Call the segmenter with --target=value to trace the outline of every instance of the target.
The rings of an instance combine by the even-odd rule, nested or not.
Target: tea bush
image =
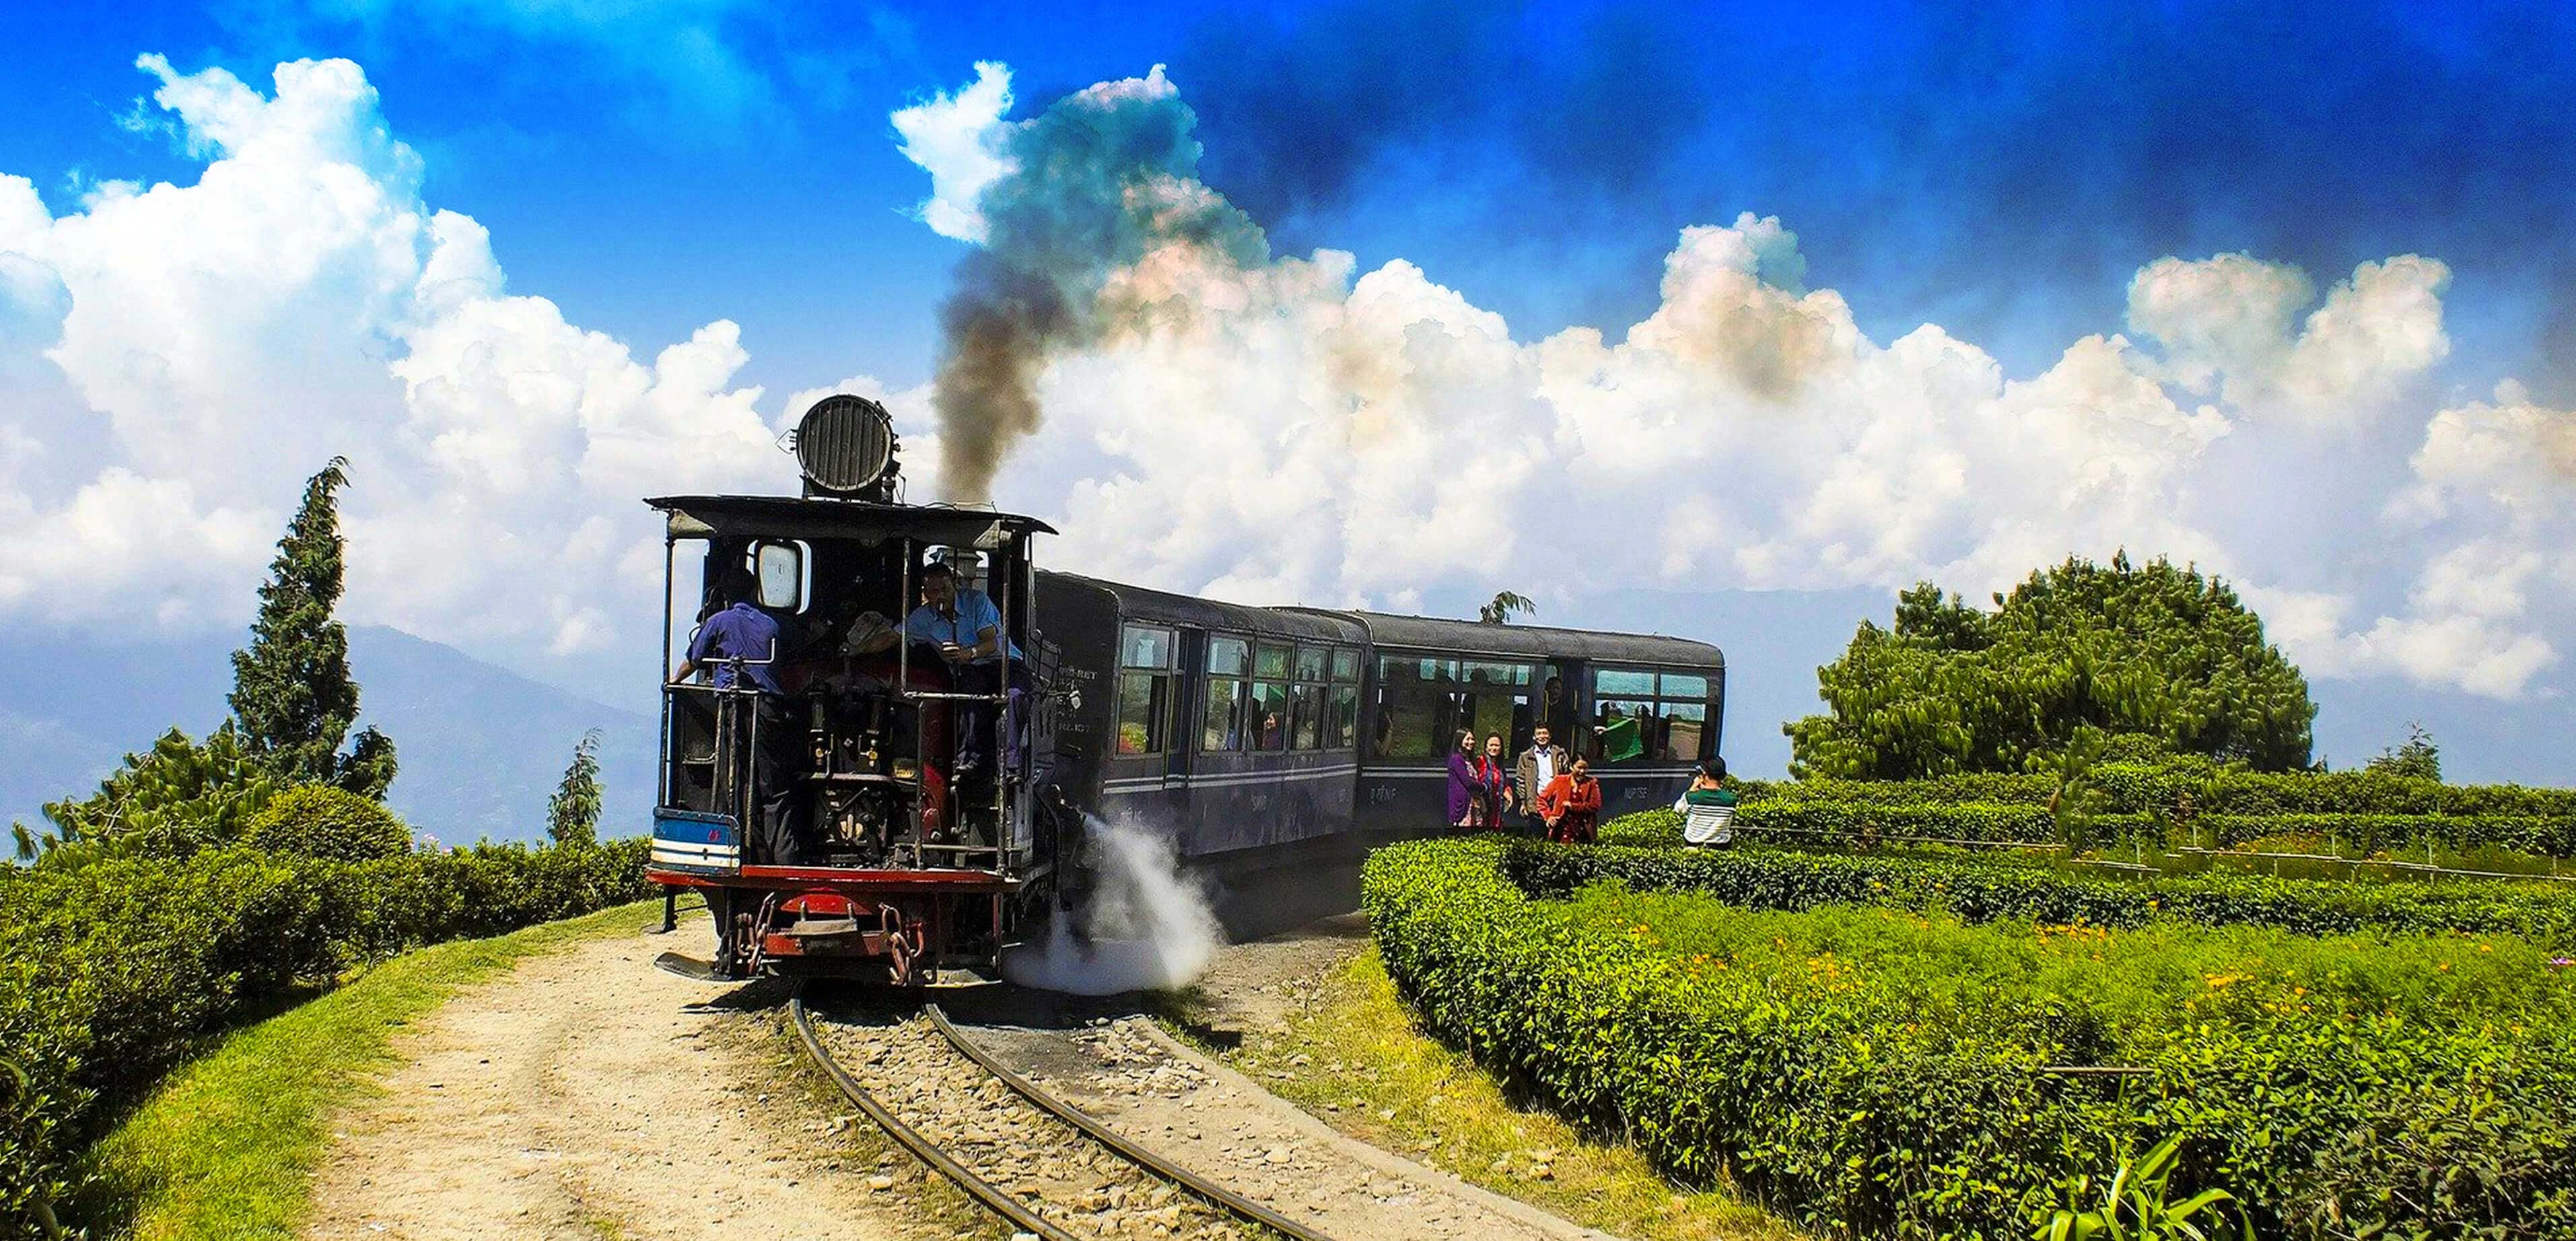
[[[487,935],[643,897],[648,842],[635,840],[571,850],[495,846],[344,862],[272,853],[241,846],[210,849],[185,857],[112,856],[8,871],[0,895],[0,1052],[27,1074],[24,1088],[1,1084],[0,1107],[0,1224],[21,1225],[37,1201],[62,1202],[72,1190],[77,1152],[115,1110],[133,1101],[201,1038],[259,1009],[288,1001],[301,989],[326,986],[348,967],[440,940]]]
[[[1530,893],[1556,898],[1606,878],[1639,890],[1698,892],[1747,909],[1803,910],[1826,905],[1882,905],[1918,911],[1941,909],[1971,923],[2000,919],[2129,928],[2160,919],[2214,926],[2252,925],[2318,935],[2364,932],[2411,934],[2454,932],[2507,934],[2558,949],[2576,948],[2576,890],[2556,885],[2398,881],[2362,884],[2222,873],[2126,879],[2066,873],[2043,865],[1979,856],[1948,858],[1817,853],[1755,847],[1720,851],[1608,846],[1583,850],[1552,849],[1517,841],[1504,853],[1505,872]]]
[[[277,795],[253,817],[243,835],[246,843],[266,851],[325,860],[354,862],[396,856],[410,851],[411,831],[398,816],[378,802],[328,785],[301,785]]]
[[[2210,811],[2200,802],[2187,816],[2171,806],[2148,810],[2122,809],[2139,801],[2105,796],[2103,809],[2089,814],[2085,835],[2096,844],[2137,840],[2151,847],[2194,842],[2223,849],[2262,839],[2290,836],[2330,837],[2369,853],[2432,842],[2450,848],[2497,848],[2547,857],[2576,857],[2576,816],[2514,812],[2444,813],[2281,810],[2246,813]],[[1874,788],[1854,782],[1833,782],[1833,788],[1780,784],[1745,791],[1736,818],[1737,827],[1806,843],[1853,844],[1884,838],[1915,838],[1993,844],[2049,844],[2059,839],[2056,821],[2041,801],[1945,800],[1948,789]],[[1678,817],[1668,810],[1642,812],[1604,826],[1604,839],[1631,843],[1678,842]],[[2463,799],[2454,804],[2512,807],[2514,800],[2500,797],[2484,803]],[[2023,778],[1986,776],[1959,778],[1989,785]],[[1889,785],[1920,786],[1945,782],[1909,781]]]
[[[2020,1237],[2053,1180],[2072,1172],[2107,1173],[2141,1134],[2184,1137],[2180,1184],[2231,1188],[2251,1204],[2261,1234],[2330,1237],[2374,1221],[2439,1236],[2457,1220],[2496,1221],[2502,1236],[2576,1236],[2576,1130],[2557,1103],[2576,1091],[2576,984],[2538,948],[2506,937],[2314,938],[2253,926],[2046,927],[2018,921],[1967,926],[1941,915],[1882,908],[1740,909],[1699,895],[1637,894],[1597,886],[1565,901],[1535,899],[1510,880],[1506,850],[1486,841],[1441,840],[1390,846],[1369,859],[1363,897],[1390,972],[1428,1025],[1497,1067],[1526,1079],[1578,1119],[1629,1135],[1646,1155],[1685,1179],[1729,1177],[1802,1224],[1842,1235]],[[2403,1152],[2434,1150],[2464,1170],[2447,1205],[2424,1206],[2426,1172]],[[2145,1071],[2110,1081],[2049,1070],[2104,1064]],[[2404,1150],[2381,1149],[2389,1134],[2416,1135]]]

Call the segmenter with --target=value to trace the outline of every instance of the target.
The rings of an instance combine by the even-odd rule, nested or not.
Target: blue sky
[[[1004,462],[994,498],[1059,524],[1058,564],[1226,598],[1458,611],[1502,587],[1536,594],[1551,619],[1615,591],[1887,591],[1928,576],[1976,596],[2067,555],[2171,555],[2227,574],[2320,683],[2563,718],[2576,615],[2576,285],[2576,6],[2246,3],[1889,5],[1327,4],[1155,10],[1090,5],[758,6],[721,0],[344,0],[274,7],[227,2],[17,12],[0,97],[0,515],[0,617],[167,633],[237,625],[297,482],[330,450],[353,458],[351,613],[603,698],[635,693],[661,546],[637,495],[787,485],[773,440],[796,395],[848,381],[889,399],[928,493],[961,424],[936,416],[942,304],[983,277],[1047,282],[1072,312],[1029,362],[1044,426]],[[970,188],[951,216],[1016,221],[980,243],[921,214],[936,174]],[[1116,244],[1085,262],[1019,244],[1075,220]],[[941,125],[948,145],[904,151],[895,116]]]
[[[184,72],[220,64],[253,81],[279,59],[345,55],[364,65],[396,130],[427,159],[430,200],[485,222],[516,288],[542,290],[578,321],[633,340],[671,340],[717,313],[742,322],[754,355],[748,377],[783,387],[861,370],[903,384],[929,373],[935,300],[961,248],[905,218],[923,186],[888,138],[888,111],[967,78],[976,59],[1010,63],[1025,104],[1164,62],[1202,118],[1207,180],[1266,223],[1283,252],[1333,245],[1373,263],[1405,256],[1533,338],[1573,322],[1623,324],[1651,309],[1660,260],[1682,225],[1774,213],[1800,232],[1813,283],[1843,290],[1863,327],[1883,339],[1930,320],[1981,343],[2018,375],[2040,370],[2071,337],[2116,323],[2129,273],[2152,257],[2247,250],[2330,278],[2369,258],[2420,250],[2452,265],[2462,372],[2522,374],[2542,398],[2565,397],[2575,350],[2575,115],[2560,94],[2576,54],[2569,6],[2205,4],[1973,5],[1945,14],[1909,5],[1294,5],[1225,10],[1071,4],[896,6],[453,2],[398,6],[359,2],[279,8],[239,3],[29,7],[13,19],[16,70],[0,75],[0,167],[31,177],[59,208],[79,178],[185,178],[190,166],[161,135],[118,130],[144,88],[131,59],[158,50]]]

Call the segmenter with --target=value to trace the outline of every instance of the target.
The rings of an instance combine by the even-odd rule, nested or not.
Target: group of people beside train
[[[709,583],[706,608],[670,681],[678,685],[705,673],[719,690],[746,683],[758,692],[752,765],[759,821],[751,830],[750,853],[769,865],[803,865],[814,851],[800,781],[807,735],[789,711],[790,694],[780,668],[799,643],[784,633],[779,619],[760,606],[757,578],[745,567],[729,566]],[[1003,633],[999,609],[981,589],[961,589],[958,572],[945,561],[931,561],[918,574],[919,601],[899,627],[872,610],[848,618],[834,653],[849,658],[879,656],[908,641],[938,661],[918,669],[941,687],[960,694],[1003,696],[1008,709],[1001,759],[1006,766],[1017,762],[1018,715],[1032,682],[1021,649]],[[973,778],[993,761],[994,703],[981,699],[960,702],[954,723],[954,754],[937,756],[923,777],[933,815],[946,789]]]
[[[1504,737],[1499,733],[1486,736],[1480,748],[1474,730],[1460,729],[1448,760],[1447,826],[1470,831],[1506,831],[1564,844],[1595,844],[1603,801],[1601,783],[1592,773],[1589,759],[1555,743],[1552,727],[1542,723],[1533,727],[1531,744],[1514,760],[1506,763]],[[1701,761],[1677,809],[1703,803],[1733,805],[1735,795],[1722,787],[1726,772],[1722,757]]]

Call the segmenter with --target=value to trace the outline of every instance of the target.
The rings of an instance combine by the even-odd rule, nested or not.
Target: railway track
[[[1000,1062],[965,1035],[936,1004],[925,1005],[920,1017],[888,1025],[830,1024],[830,1035],[818,1030],[801,986],[788,1002],[791,1021],[806,1053],[847,1098],[895,1141],[1017,1229],[1048,1241],[1091,1241],[1103,1237],[1279,1238],[1326,1241],[1332,1238],[1133,1142]],[[837,1042],[864,1061],[857,1073],[834,1051]],[[879,1078],[877,1090],[860,1080],[863,1073]]]

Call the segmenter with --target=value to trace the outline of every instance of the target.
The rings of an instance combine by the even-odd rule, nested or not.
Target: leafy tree
[[[596,728],[585,732],[576,745],[573,758],[548,805],[548,836],[557,845],[596,843],[596,830],[602,799],[596,754],[601,734]]]
[[[2106,566],[2078,559],[2035,573],[1987,612],[1924,582],[1899,595],[1891,629],[1864,620],[1843,657],[1819,669],[1820,692],[1829,712],[1789,722],[1794,776],[1903,779],[1958,772],[2045,770],[2058,765],[2083,728],[2097,729],[2127,752],[2142,744],[2278,771],[2308,766],[2314,711],[2303,676],[2264,637],[2261,622],[2223,582],[2161,559],[2135,566],[2122,554]],[[2141,733],[2149,742],[2120,742]]]
[[[2408,738],[2403,744],[2393,749],[2384,749],[2381,755],[2368,761],[2365,766],[2366,772],[2438,782],[2442,779],[2439,752],[2431,734],[2419,721],[2410,721],[2407,726]]]
[[[339,752],[359,708],[359,685],[350,677],[345,627],[332,616],[343,587],[344,542],[337,519],[336,491],[346,484],[346,458],[335,457],[307,482],[302,505],[279,544],[268,582],[259,589],[260,606],[250,646],[234,654],[235,686],[229,700],[249,750],[271,765],[285,782],[329,784],[379,800],[396,773],[393,742],[373,726],[361,731],[348,753]]]
[[[86,854],[138,853],[156,856],[183,856],[235,837],[276,794],[280,783],[264,762],[249,752],[238,732],[229,721],[198,744],[174,728],[145,753],[129,754],[91,797],[49,803],[41,809],[54,831],[41,836],[18,824],[14,829],[17,854],[24,861],[71,846]]]
[[[1489,624],[1508,624],[1513,615],[1521,613],[1536,613],[1536,604],[1532,599],[1509,590],[1497,593],[1491,601],[1479,607],[1479,622]]]

